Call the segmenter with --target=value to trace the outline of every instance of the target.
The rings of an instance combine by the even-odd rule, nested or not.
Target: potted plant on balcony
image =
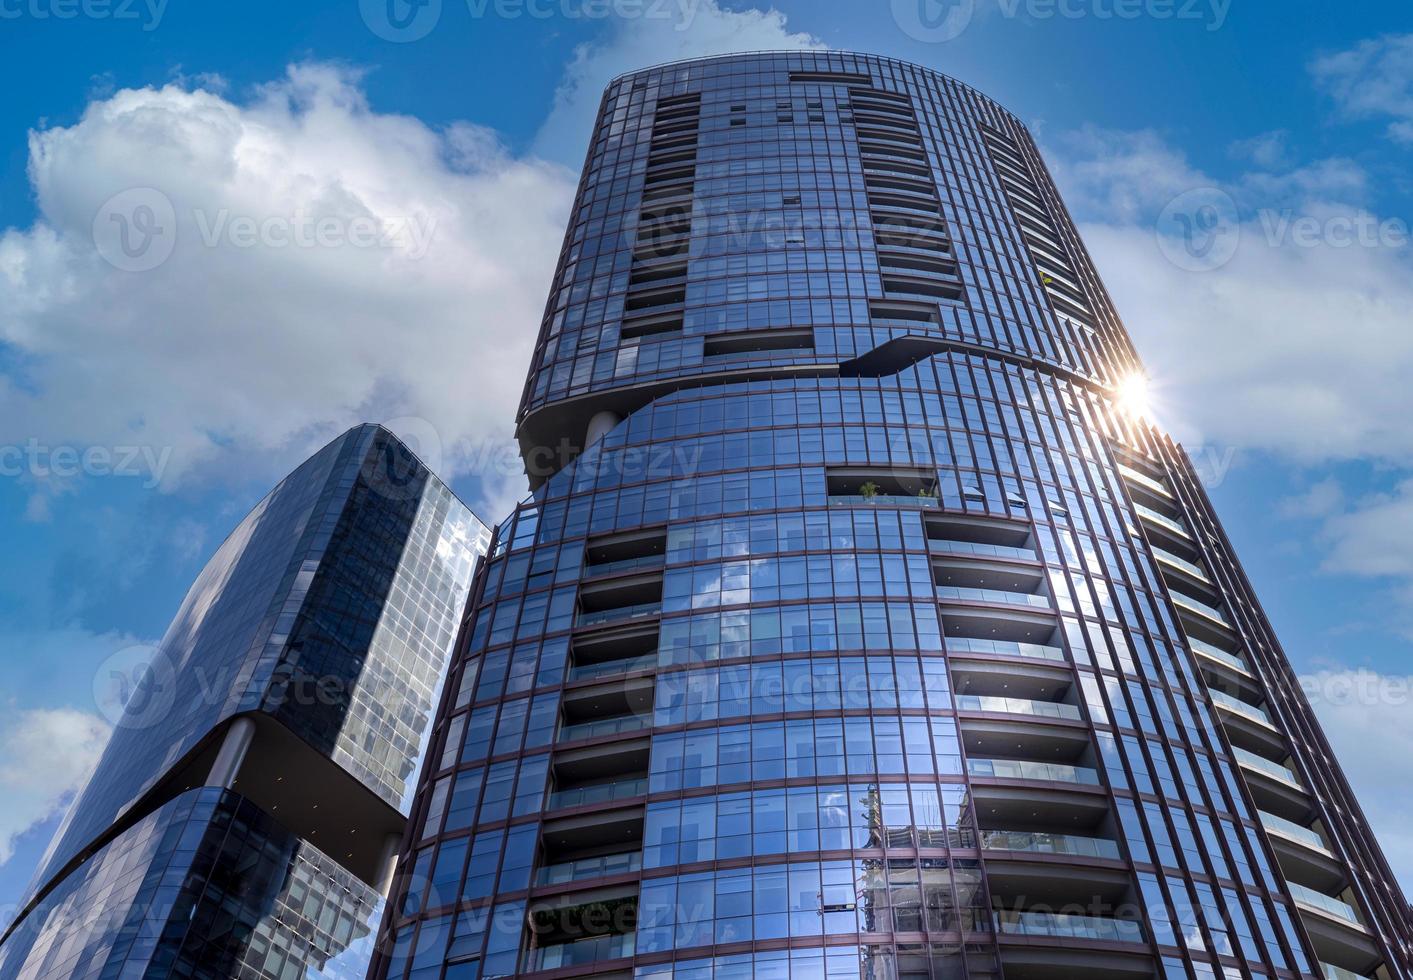
[[[879,485],[872,481],[867,481],[859,486],[859,494],[865,501],[872,502],[878,495],[880,489]]]

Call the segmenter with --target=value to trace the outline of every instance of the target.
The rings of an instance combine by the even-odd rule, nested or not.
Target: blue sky
[[[18,895],[52,830],[58,808],[102,743],[112,708],[109,673],[158,637],[203,560],[262,492],[311,450],[359,418],[393,421],[489,521],[523,490],[509,451],[510,425],[593,110],[605,78],[640,65],[699,53],[811,45],[863,49],[916,60],[975,85],[1029,121],[1151,372],[1157,414],[1192,450],[1241,555],[1404,881],[1413,883],[1413,837],[1401,817],[1413,803],[1410,638],[1413,634],[1413,365],[1410,155],[1413,151],[1413,25],[1404,4],[1194,0],[814,0],[763,6],[708,0],[434,0],[395,42],[381,0],[301,3],[23,0],[0,14],[0,430],[0,794],[0,911]],[[93,223],[116,193],[156,188],[178,231],[159,267],[128,270]],[[1212,198],[1222,204],[1219,249],[1196,260],[1172,234],[1174,215]],[[327,215],[349,239],[291,246],[266,219]],[[403,236],[371,245],[352,242],[358,218],[374,215]]]

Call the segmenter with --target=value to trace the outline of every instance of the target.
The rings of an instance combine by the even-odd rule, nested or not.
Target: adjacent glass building
[[[364,977],[424,743],[475,566],[490,533],[398,439],[380,426],[364,425],[345,433],[285,478],[235,529],[199,575],[130,697],[103,757],[60,828],[0,949],[0,979],[33,980],[179,977],[254,980]]]
[[[1026,129],[1003,108],[947,76],[890,59],[833,52],[724,56],[651,68],[614,79],[603,99],[519,412],[519,436],[534,492],[498,529],[476,580],[410,824],[373,974],[379,980],[590,976],[642,980],[1016,978],[1400,978],[1410,976],[1409,911],[1182,449],[1120,404],[1140,363]]]

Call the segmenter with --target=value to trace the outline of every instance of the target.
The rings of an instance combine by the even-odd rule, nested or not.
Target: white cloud
[[[1337,479],[1332,476],[1312,485],[1303,492],[1281,502],[1279,511],[1282,516],[1294,519],[1306,519],[1326,517],[1338,510],[1344,504],[1344,493]]]
[[[93,766],[107,741],[110,729],[107,724],[95,715],[69,708],[29,710],[11,713],[0,726],[0,792],[6,803],[0,810],[0,865],[11,857],[16,839],[26,831],[56,815],[79,787]]]
[[[90,104],[76,125],[31,133],[30,172],[40,214],[33,226],[0,235],[0,341],[17,348],[26,368],[22,378],[0,378],[0,444],[172,447],[163,485],[228,466],[270,478],[351,423],[401,416],[424,418],[438,434],[447,477],[508,439],[573,189],[573,174],[557,165],[509,156],[491,131],[463,122],[437,131],[415,119],[375,112],[365,101],[357,74],[325,65],[301,65],[242,104],[201,88],[128,89]],[[141,204],[151,200],[160,227],[169,200],[176,240],[169,259],[146,272],[114,268],[95,248],[94,222],[110,258],[124,219],[137,239]],[[387,245],[329,244],[335,237],[388,226],[429,230],[426,243],[404,236]],[[158,190],[106,225],[103,202],[132,187]],[[301,231],[306,242],[318,235],[326,245],[278,244]],[[247,246],[240,235],[252,229],[257,244]]]
[[[1057,177],[1119,311],[1151,371],[1159,397],[1159,419],[1187,444],[1225,444],[1247,450],[1268,450],[1301,464],[1363,456],[1399,461],[1413,460],[1413,431],[1403,422],[1413,411],[1413,392],[1405,380],[1413,370],[1413,334],[1407,330],[1407,310],[1413,307],[1413,262],[1403,242],[1407,229],[1362,210],[1368,187],[1363,172],[1346,160],[1324,160],[1286,171],[1249,173],[1224,184],[1201,172],[1155,134],[1088,131],[1061,140],[1051,153]],[[1201,187],[1234,201],[1239,210],[1219,231],[1237,244],[1230,260],[1206,271],[1190,271],[1167,259],[1157,237],[1158,215],[1167,203]]]
[[[1302,684],[1333,750],[1393,869],[1407,892],[1413,892],[1413,825],[1406,816],[1413,811],[1413,700],[1413,676],[1382,675],[1368,670],[1345,669],[1320,672],[1302,678]]]
[[[717,0],[700,0],[690,8],[690,16],[621,18],[605,41],[580,45],[566,68],[551,111],[535,140],[536,151],[547,158],[558,159],[576,168],[581,164],[603,90],[609,80],[624,72],[679,59],[749,51],[824,48],[824,44],[812,35],[789,31],[784,14],[773,9],[736,11],[723,8]]]
[[[1353,48],[1316,58],[1309,68],[1317,82],[1331,94],[1343,112],[1354,119],[1389,118],[1388,135],[1397,142],[1413,145],[1413,33],[1364,40]]]
[[[1349,511],[1332,516],[1326,523],[1325,534],[1331,545],[1323,566],[1327,571],[1373,577],[1399,576],[1413,578],[1413,479],[1400,483],[1391,493],[1374,495],[1360,501]]]

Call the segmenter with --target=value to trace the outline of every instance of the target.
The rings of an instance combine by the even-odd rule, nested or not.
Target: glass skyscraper
[[[429,726],[476,562],[490,533],[393,434],[365,424],[340,436],[283,480],[235,529],[201,572],[135,688],[96,769],[69,810],[0,949],[0,979],[13,980],[186,977],[216,980],[355,980],[364,976]]]
[[[666,980],[905,978],[1408,978],[1410,912],[1182,449],[1121,403],[1141,365],[1028,133],[1012,114],[963,84],[913,64],[849,53],[767,53],[696,60],[628,73],[604,94],[519,412],[519,437],[534,493],[500,526],[474,583],[373,968],[377,980],[451,980],[530,975]]]

